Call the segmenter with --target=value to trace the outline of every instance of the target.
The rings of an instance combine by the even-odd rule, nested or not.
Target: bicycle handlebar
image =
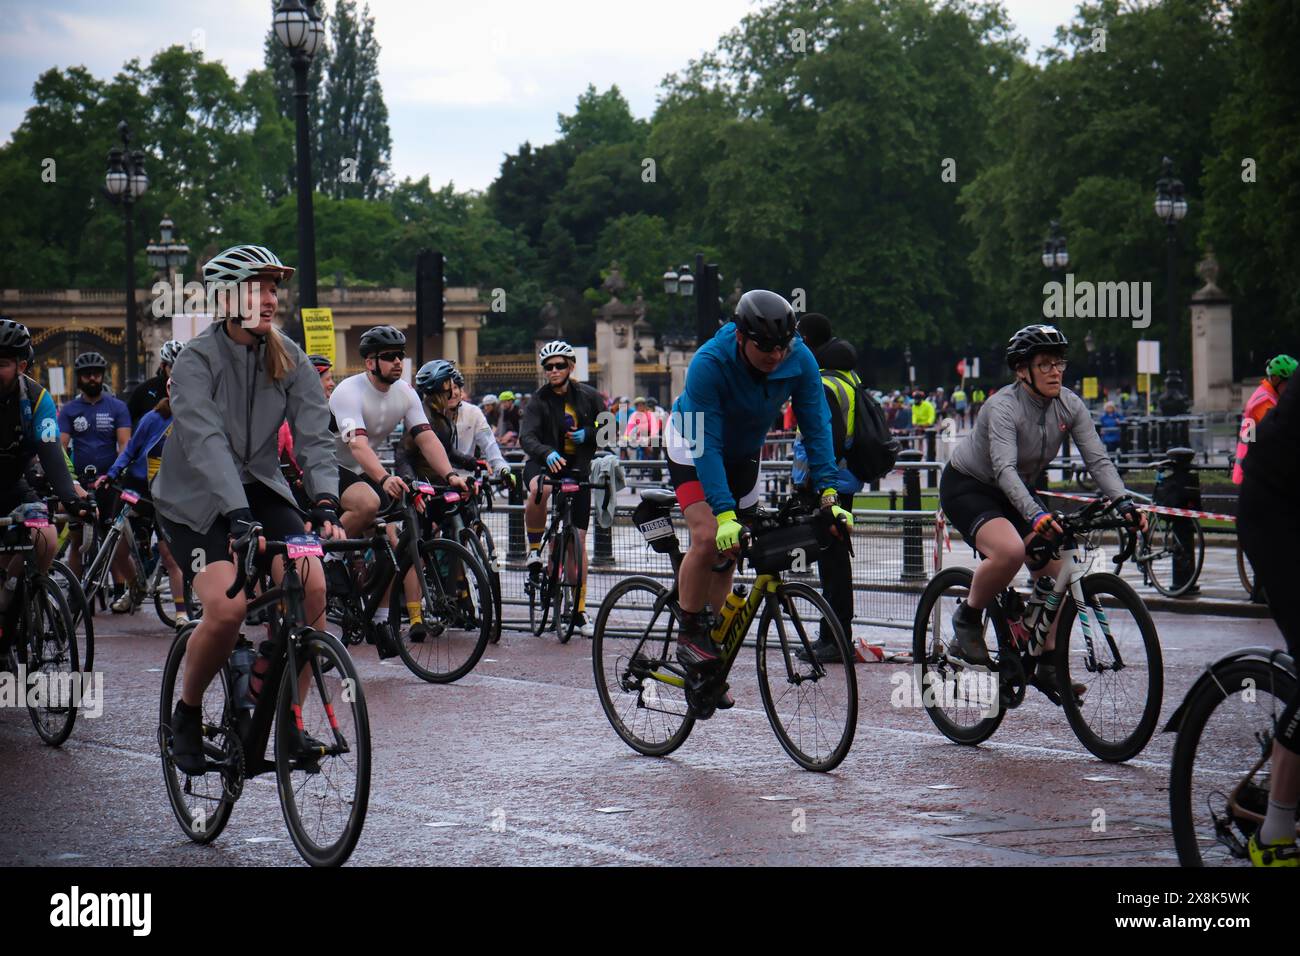
[[[287,554],[288,542],[283,540],[269,540],[263,535],[259,534],[244,546],[242,558],[238,553],[233,553],[237,570],[236,578],[226,593],[227,597],[233,599],[242,589],[250,595],[256,580],[254,573],[257,556],[262,553],[273,557]],[[320,539],[319,543],[325,553],[334,552],[361,551],[371,546],[372,542],[368,539]]]

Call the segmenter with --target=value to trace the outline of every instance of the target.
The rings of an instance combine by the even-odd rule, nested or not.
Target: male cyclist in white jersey
[[[1098,435],[1086,405],[1075,393],[1062,386],[1068,342],[1064,334],[1049,325],[1030,325],[1013,334],[1005,354],[1017,382],[1000,390],[985,403],[971,434],[957,445],[940,481],[940,503],[949,521],[984,559],[975,570],[970,592],[954,613],[955,654],[972,664],[988,667],[991,663],[984,637],[983,611],[1012,581],[1026,560],[1026,540],[1031,534],[1050,538],[1063,532],[1030,487],[1036,477],[1055,457],[1069,432],[1106,498],[1119,502],[1118,513],[1145,530],[1146,518],[1137,511]],[[1032,682],[1056,703],[1054,665],[1039,663]],[[1061,573],[1059,559],[1031,573],[1034,578]],[[1050,651],[1055,642],[1054,624],[1044,648]]]
[[[381,510],[410,490],[405,481],[385,468],[377,453],[400,421],[435,475],[460,490],[468,490],[464,479],[454,473],[446,451],[431,428],[417,392],[401,378],[406,342],[405,334],[390,326],[378,326],[367,331],[360,340],[360,352],[367,371],[340,381],[329,398],[329,407],[338,426],[337,445],[341,522],[349,538],[365,536]],[[415,606],[412,616],[411,640],[420,641],[426,629]],[[387,620],[389,602],[384,602],[375,612],[376,622]],[[406,583],[406,594],[418,594],[418,583],[412,575]],[[392,656],[390,648],[380,647],[380,656]]]

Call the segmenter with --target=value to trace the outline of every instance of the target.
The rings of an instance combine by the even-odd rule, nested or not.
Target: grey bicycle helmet
[[[265,247],[251,244],[242,244],[227,248],[213,256],[203,267],[204,282],[241,282],[258,275],[266,274],[273,275],[280,281],[286,280],[294,274],[295,269],[284,265],[275,254]]]
[[[27,357],[30,361],[31,336],[27,326],[7,318],[0,318],[0,356],[23,359]]]
[[[437,359],[428,362],[420,368],[415,377],[414,383],[418,394],[423,397],[440,389],[447,380],[453,378],[454,367],[448,360]]]
[[[107,360],[99,352],[85,352],[77,356],[74,363],[74,371],[77,372],[94,369],[106,370],[108,366]]]
[[[737,303],[735,311],[735,322],[738,329],[747,336],[761,341],[782,344],[788,343],[796,332],[796,322],[793,308],[785,298],[778,294],[767,290],[755,289],[745,293]]]
[[[359,347],[360,355],[364,358],[377,353],[394,349],[403,349],[406,344],[406,336],[399,330],[391,326],[384,326],[373,327],[361,336]]]
[[[160,363],[171,366],[175,364],[176,359],[185,346],[183,342],[174,339],[164,343],[160,350]]]
[[[1027,363],[1033,356],[1042,352],[1050,352],[1064,354],[1068,351],[1069,343],[1065,335],[1054,326],[1037,324],[1024,327],[1015,333],[1009,340],[1006,351],[1007,364],[1013,371],[1022,364]]]

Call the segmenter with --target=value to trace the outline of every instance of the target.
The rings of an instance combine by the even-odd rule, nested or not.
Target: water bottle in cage
[[[1026,626],[1031,637],[1030,656],[1040,656],[1061,599],[1054,589],[1055,583],[1051,576],[1044,575],[1035,584],[1034,592],[1031,597],[1026,615]]]

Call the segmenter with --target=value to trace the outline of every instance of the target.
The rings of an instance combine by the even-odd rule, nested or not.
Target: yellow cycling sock
[[[420,602],[408,602],[406,606],[409,620],[411,625],[422,623],[422,619],[421,606]]]
[[[587,582],[584,577],[580,587],[577,603],[577,610],[580,614],[585,612],[585,607],[587,587]]]

